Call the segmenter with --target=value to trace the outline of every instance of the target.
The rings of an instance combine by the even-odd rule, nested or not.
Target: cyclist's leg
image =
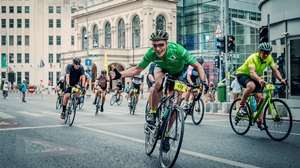
[[[100,106],[102,112],[103,110],[103,108],[105,101],[106,88],[102,88],[101,90],[101,94],[100,94],[102,102],[101,103],[101,108]]]
[[[240,75],[242,76],[238,76],[238,82],[245,88],[243,93],[242,96],[240,104],[241,107],[244,107],[247,100],[247,99],[251,93],[255,90],[256,86],[253,80],[249,77],[245,75]]]
[[[66,108],[70,95],[71,91],[71,87],[70,87],[66,89],[63,96],[63,105],[62,109],[61,118],[64,119],[66,110]]]

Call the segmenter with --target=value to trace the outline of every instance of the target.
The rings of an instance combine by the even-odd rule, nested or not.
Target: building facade
[[[261,10],[262,18],[261,25],[264,26],[268,25],[268,14],[271,22],[269,22],[270,26],[269,39],[274,48],[273,52],[273,56],[277,61],[280,71],[283,72],[284,76],[288,81],[289,86],[287,95],[292,97],[299,98],[300,96],[300,67],[298,66],[300,63],[300,14],[297,4],[300,2],[297,0],[287,0],[283,1],[277,0],[261,0],[259,4],[259,9]]]
[[[185,46],[190,52],[196,56],[202,56],[206,60],[205,69],[211,81],[218,82],[218,75],[223,64],[218,69],[215,65],[215,58],[219,57],[220,54],[216,46],[216,39],[222,35],[221,9],[222,5],[221,4],[222,0],[180,0],[177,5],[177,28],[177,41]],[[236,46],[235,51],[230,54],[230,72],[233,72],[235,68],[239,66],[251,53],[255,51],[258,45],[258,34],[259,22],[261,19],[260,12],[257,7],[258,5],[258,0],[252,1],[241,1],[229,0],[229,34],[235,36],[235,44]],[[222,60],[222,58],[218,60]]]
[[[0,20],[1,24],[0,29],[1,45],[0,43],[1,63],[1,78],[3,79],[14,78],[16,84],[26,79],[29,84],[37,85],[42,80],[45,85],[53,85],[60,76],[61,68],[60,63],[62,51],[70,50],[72,48],[71,41],[71,32],[69,31],[71,28],[71,14],[70,1],[66,0],[0,0]]]
[[[151,33],[158,29],[166,30],[169,33],[170,41],[176,41],[176,0],[115,0],[107,1],[95,1],[89,4],[87,3],[82,6],[71,15],[75,25],[74,34],[76,50],[63,52],[63,65],[70,63],[73,57],[80,57],[86,69],[91,69],[93,74],[92,75],[93,80],[101,70],[109,68],[111,64],[116,64],[123,69],[128,67],[133,64],[137,64],[141,59],[151,45],[150,38]],[[86,64],[87,60],[91,60],[92,64]]]

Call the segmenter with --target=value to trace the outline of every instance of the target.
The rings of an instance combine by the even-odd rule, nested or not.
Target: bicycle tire
[[[229,113],[229,118],[231,127],[234,132],[239,135],[243,135],[247,133],[249,131],[251,124],[251,118],[249,113],[247,116],[241,118],[241,117],[236,116],[236,113],[238,113],[240,108],[238,103],[242,100],[239,98],[232,102]],[[244,119],[246,122],[243,131],[240,131],[236,128],[241,127],[236,125],[237,124]],[[250,108],[250,107],[248,103],[246,101],[246,106],[249,112]],[[237,111],[233,111],[236,109],[238,109]]]
[[[280,105],[276,107],[277,106],[274,106],[274,108],[277,112],[278,117],[281,117],[279,118],[273,118],[273,116],[271,115],[272,118],[269,119],[268,114],[268,108],[270,108],[270,106],[269,105],[265,106],[264,113],[263,121],[266,132],[268,136],[272,139],[276,141],[281,141],[287,138],[289,135],[291,131],[293,123],[292,115],[290,109],[286,103],[280,99],[274,98],[276,99],[271,99],[271,104],[274,105],[275,105],[275,102],[279,103]],[[268,123],[268,121],[272,121],[272,120],[277,124],[282,124],[282,122],[286,121],[288,125],[288,127],[286,131],[276,131],[272,131],[270,125],[266,123]],[[283,107],[287,110],[286,111],[282,112],[282,114],[278,114],[278,110]],[[283,134],[283,136],[279,137],[275,136],[275,134],[276,132],[280,135],[281,134]],[[279,128],[278,125],[274,128]],[[287,116],[282,116],[285,115]]]
[[[184,133],[184,112],[182,108],[178,107],[176,107],[173,112],[168,115],[167,123],[163,129],[161,141],[159,152],[159,158],[161,166],[161,167],[165,167],[169,168],[173,166],[175,163],[178,157],[181,147],[183,139]],[[172,114],[176,114],[176,119],[174,122],[176,123],[176,127],[175,132],[176,131],[175,135],[178,135],[178,133],[176,130],[179,130],[180,133],[178,140],[176,136],[176,138],[178,141],[178,145],[176,149],[175,150],[175,154],[173,158],[169,162],[165,163],[164,156],[163,146],[163,142],[166,137],[166,133],[169,123],[171,120],[171,116]],[[180,130],[178,128],[179,124],[181,129]],[[171,148],[167,153],[172,150]],[[173,122],[173,124],[172,127],[174,124]],[[171,144],[170,141],[169,143]],[[169,140],[171,140],[170,138]],[[168,156],[167,158],[169,158]],[[178,123],[179,122],[181,123]]]
[[[100,106],[99,105],[101,98],[101,96],[98,96],[96,99],[96,108],[95,115],[97,115],[99,111]]]
[[[80,103],[78,107],[79,107],[80,111],[82,109],[84,105],[84,101],[85,97],[84,96],[82,97],[83,101],[81,103],[81,98],[79,98]]]
[[[76,114],[77,102],[75,98],[73,96],[72,105],[71,111],[72,109],[70,116],[70,121],[69,126],[71,127],[73,125],[75,118]]]
[[[202,99],[201,98],[199,99],[195,102],[194,103],[193,109],[192,112],[192,120],[195,125],[199,125],[203,119],[204,115],[204,103]],[[199,109],[200,117],[198,121],[196,117],[197,116],[195,116],[197,108],[196,110],[195,108],[197,104],[199,105]]]
[[[121,105],[123,100],[123,96],[121,94],[118,101],[116,101],[117,105]]]
[[[62,109],[61,108],[61,100],[60,99],[62,98],[58,97],[57,96],[56,106],[56,110]]]
[[[110,105],[112,106],[116,101],[116,95],[112,95],[111,99],[110,100]]]

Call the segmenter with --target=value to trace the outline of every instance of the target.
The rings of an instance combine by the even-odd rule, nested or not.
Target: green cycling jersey
[[[188,65],[195,64],[196,62],[196,58],[189,53],[188,53],[186,49],[180,45],[176,43],[170,42],[168,42],[168,44],[165,55],[161,58],[158,57],[153,48],[150,48],[145,55],[142,60],[138,65],[138,67],[145,69],[151,62],[153,62],[157,65],[163,70],[167,72],[172,75],[176,75],[180,73]]]
[[[257,75],[262,76],[264,71],[267,67],[272,67],[276,66],[273,59],[271,55],[268,55],[266,59],[261,59],[258,52],[255,53],[251,54],[246,60],[243,65],[242,65],[236,70],[236,74],[241,74],[250,76],[250,67],[251,67],[255,68]]]

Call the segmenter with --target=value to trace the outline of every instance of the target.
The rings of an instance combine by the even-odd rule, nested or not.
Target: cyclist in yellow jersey
[[[270,53],[272,50],[272,46],[268,43],[263,42],[259,46],[259,51],[254,53],[248,57],[244,64],[239,67],[236,71],[238,81],[245,89],[243,93],[242,98],[240,104],[241,108],[240,115],[247,115],[247,109],[245,106],[245,104],[249,95],[253,92],[257,93],[256,96],[257,104],[258,104],[263,101],[263,93],[262,95],[264,84],[265,86],[265,81],[260,77],[262,76],[264,71],[267,67],[271,67],[272,70],[275,75],[275,76],[282,84],[286,85],[286,81],[283,79],[281,74],[277,68],[277,65],[275,64],[273,59]],[[257,123],[260,128],[262,127],[262,116],[263,118],[262,114],[257,122]]]

